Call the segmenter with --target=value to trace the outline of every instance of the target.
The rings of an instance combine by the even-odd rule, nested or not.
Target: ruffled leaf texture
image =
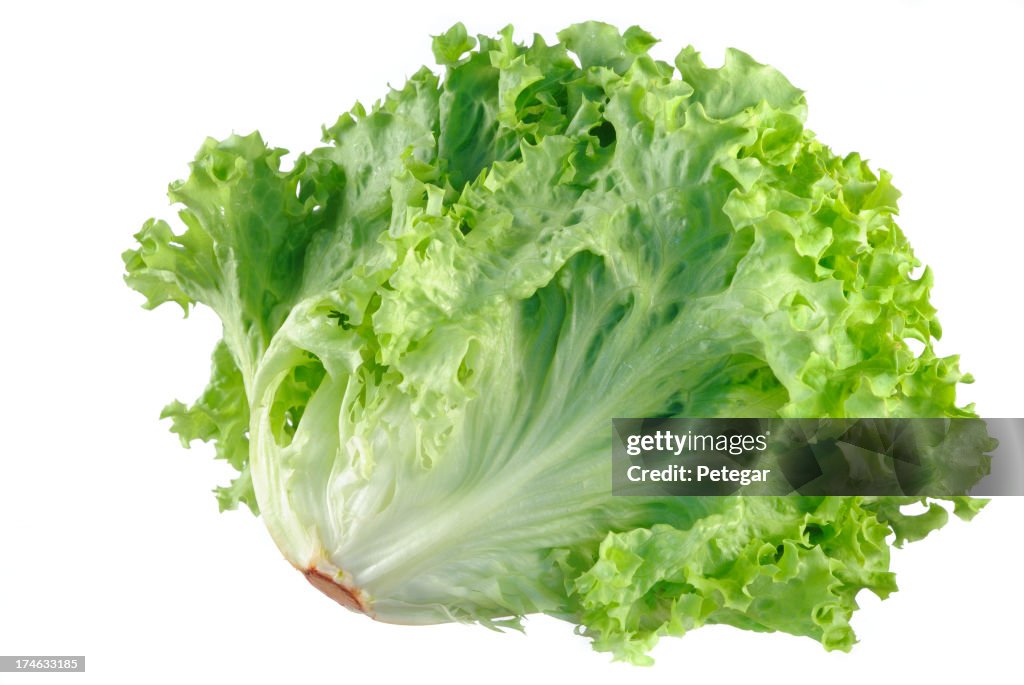
[[[359,104],[324,130],[324,145],[283,165],[286,150],[270,147],[258,133],[204,142],[186,179],[169,187],[183,230],[150,219],[124,257],[128,284],[146,296],[146,306],[205,304],[224,321],[209,387],[191,407],[176,401],[164,410],[183,442],[210,441],[240,476],[217,494],[223,508],[257,508],[287,560],[343,585],[377,619],[406,623],[464,621],[502,627],[537,611],[564,618],[617,658],[645,664],[656,641],[709,623],[810,636],[829,649],[849,649],[855,639],[849,622],[861,589],[884,597],[897,588],[889,566],[890,547],[921,538],[945,522],[948,510],[931,501],[923,515],[902,514],[906,498],[796,497],[637,498],[611,496],[609,420],[613,417],[964,417],[974,408],[957,406],[958,359],[934,354],[941,331],[928,297],[933,274],[920,266],[895,219],[898,194],[887,172],[874,172],[858,154],[836,155],[805,128],[806,98],[781,73],[731,49],[720,68],[707,68],[691,47],[669,64],[647,54],[657,40],[644,30],[591,22],[568,27],[555,44],[514,42],[511,26],[495,37],[471,37],[461,24],[433,39],[443,78],[424,68],[368,110]],[[954,498],[954,513],[968,519],[982,506],[978,500]]]

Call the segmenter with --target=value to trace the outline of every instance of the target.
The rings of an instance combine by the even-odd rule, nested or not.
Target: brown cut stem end
[[[327,596],[351,611],[367,614],[372,616],[358,588],[352,587],[339,583],[327,575],[314,568],[300,569],[307,581]]]

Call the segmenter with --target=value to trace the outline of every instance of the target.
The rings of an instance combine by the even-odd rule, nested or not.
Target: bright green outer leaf
[[[217,458],[225,460],[240,473],[227,487],[218,487],[215,491],[222,511],[236,508],[240,502],[246,504],[254,514],[259,512],[249,472],[249,408],[245,393],[243,378],[227,346],[221,341],[214,350],[211,380],[201,397],[189,408],[177,400],[164,408],[160,418],[169,418],[173,421],[171,430],[180,435],[183,446],[188,447],[193,439],[215,442]]]
[[[379,619],[407,623],[462,621],[515,626],[522,615],[543,611],[578,623],[598,648],[640,664],[657,639],[711,622],[811,636],[832,650],[853,645],[849,620],[863,587],[883,596],[894,590],[887,539],[916,540],[944,523],[946,510],[934,504],[920,517],[904,517],[895,498],[612,498],[609,419],[618,416],[970,416],[956,404],[957,358],[936,358],[931,343],[941,333],[928,297],[932,275],[910,276],[919,264],[894,219],[898,194],[886,172],[875,173],[855,154],[837,157],[804,128],[806,100],[780,73],[733,50],[720,69],[707,69],[690,47],[671,65],[646,55],[656,40],[637,26],[625,32],[594,22],[567,28],[552,47],[537,36],[529,47],[514,43],[511,27],[475,43],[460,24],[434,40],[435,56],[448,70],[442,82],[424,69],[368,112],[358,105],[324,133],[328,146],[299,157],[289,171],[256,134],[203,145],[189,179],[170,188],[188,230],[178,236],[163,222],[148,222],[125,257],[128,283],[147,296],[147,305],[207,303],[225,322],[210,387],[191,409],[175,403],[166,410],[183,440],[210,439],[243,476],[220,496],[223,504],[252,503],[246,469],[264,521],[290,563],[335,579]],[[981,504],[961,498],[955,512],[969,518]],[[913,338],[924,345],[916,355],[904,341]]]

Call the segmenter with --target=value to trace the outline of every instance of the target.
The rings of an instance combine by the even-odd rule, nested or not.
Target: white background
[[[0,331],[0,654],[86,654],[87,674],[0,675],[0,682],[211,682],[220,678],[253,682],[552,682],[560,678],[583,682],[774,682],[920,678],[921,682],[1007,681],[1020,666],[1022,499],[997,499],[970,526],[954,522],[936,536],[894,554],[901,591],[884,603],[867,596],[853,623],[862,641],[851,654],[826,653],[813,640],[711,627],[660,644],[653,669],[611,664],[562,622],[530,618],[526,635],[493,633],[477,626],[393,627],[348,613],[310,588],[281,558],[259,521],[243,511],[220,515],[209,489],[229,476],[204,444],[184,452],[156,414],[173,397],[191,401],[203,387],[219,324],[204,310],[185,321],[170,307],[148,314],[121,281],[120,253],[146,217],[173,218],[163,190],[180,176],[203,138],[259,129],[272,144],[299,151],[318,144],[319,128],[358,99],[368,103],[431,59],[429,36],[461,19],[472,32],[493,32],[512,21],[521,40],[535,31],[549,38],[572,21],[598,17],[624,28],[637,22],[664,40],[653,52],[666,60],[690,42],[717,65],[726,46],[736,46],[777,67],[808,94],[811,128],[839,152],[857,150],[892,173],[903,193],[901,223],[920,257],[936,271],[933,298],[947,332],[939,351],[962,354],[962,365],[979,379],[962,394],[988,416],[1023,416],[1020,303],[1024,227],[1020,207],[1022,159],[1021,4],[798,3],[769,6],[729,3],[465,2],[223,4],[210,2],[13,4],[0,11]]]

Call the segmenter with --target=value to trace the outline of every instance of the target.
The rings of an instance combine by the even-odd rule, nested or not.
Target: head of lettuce
[[[194,404],[171,403],[164,411],[184,443],[206,439],[241,475],[216,493],[224,509],[243,503],[261,516],[284,556],[315,585],[345,605],[384,621],[418,624],[461,621],[508,627],[537,611],[577,623],[598,649],[640,664],[658,639],[711,623],[814,637],[829,649],[849,649],[855,640],[849,623],[860,589],[884,597],[897,588],[889,568],[890,547],[925,535],[945,521],[946,509],[932,502],[921,516],[900,513],[908,499],[859,497],[612,497],[609,463],[612,416],[958,417],[973,413],[956,405],[957,359],[932,353],[940,328],[928,299],[932,274],[910,275],[919,264],[894,219],[898,194],[886,172],[875,173],[855,154],[838,157],[804,128],[806,100],[778,71],[730,50],[721,69],[708,69],[689,47],[670,64],[647,55],[656,39],[636,26],[625,31],[594,22],[568,27],[555,45],[514,43],[511,27],[492,37],[471,38],[460,24],[433,40],[443,79],[424,68],[368,111],[358,105],[324,132],[325,146],[298,156],[289,169],[257,133],[204,142],[186,179],[169,186],[183,228],[150,219],[124,257],[128,284],[146,296],[146,306],[205,304],[224,321],[209,386]],[[959,498],[953,510],[966,519],[980,507],[975,500]]]

